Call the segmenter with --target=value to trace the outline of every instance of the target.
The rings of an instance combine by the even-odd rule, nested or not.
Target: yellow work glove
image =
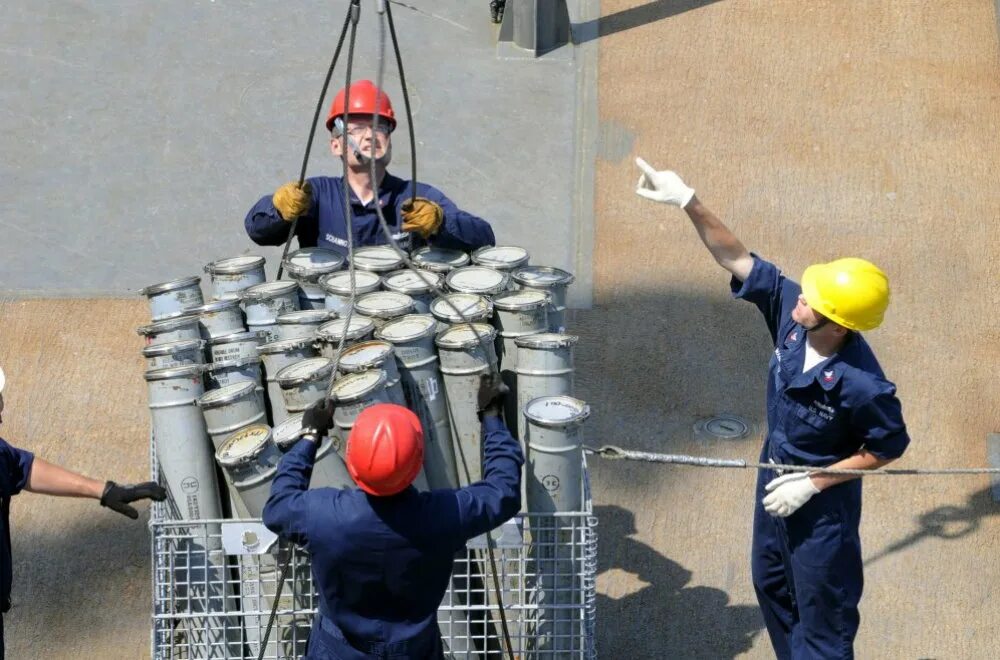
[[[415,232],[425,239],[437,233],[444,220],[444,212],[440,205],[426,198],[418,197],[406,200],[401,207],[401,213],[403,221],[402,230],[409,232]]]
[[[311,186],[308,181],[300,188],[297,182],[290,182],[277,189],[272,198],[272,203],[285,221],[291,221],[307,212],[312,203]]]

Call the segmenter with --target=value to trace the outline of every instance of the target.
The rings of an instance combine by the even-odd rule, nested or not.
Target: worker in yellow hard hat
[[[684,208],[715,261],[732,274],[733,296],[753,302],[763,315],[775,346],[769,369],[767,389],[767,434],[761,453],[761,462],[864,470],[880,468],[902,455],[909,443],[895,385],[887,379],[862,333],[880,326],[890,298],[888,278],[877,266],[861,258],[844,258],[806,268],[800,285],[786,278],[776,266],[750,252],[673,171],[658,171],[640,158],[635,161],[641,172],[636,192],[646,199]],[[862,482],[854,476],[760,470],[757,483],[751,560],[753,584],[777,658],[853,658],[853,642],[859,623],[858,607],[863,583],[859,532]]]

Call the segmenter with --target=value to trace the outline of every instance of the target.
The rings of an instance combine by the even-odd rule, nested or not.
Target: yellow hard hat
[[[836,323],[851,330],[864,331],[876,328],[882,323],[884,314],[889,304],[890,293],[888,279],[885,273],[872,263],[864,259],[851,257],[839,259],[828,263],[811,265],[804,271],[802,279],[802,291],[808,304],[816,311]]]

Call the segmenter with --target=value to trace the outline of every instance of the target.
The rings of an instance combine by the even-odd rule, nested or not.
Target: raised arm
[[[704,244],[719,265],[728,271],[741,282],[747,279],[753,266],[753,258],[747,249],[733,233],[724,225],[722,221],[695,196],[695,191],[686,185],[676,173],[669,170],[657,171],[641,158],[636,158],[636,164],[642,172],[635,193],[650,200],[683,208],[687,213]]]
[[[166,490],[154,481],[133,485],[120,485],[112,481],[102,481],[85,476],[36,457],[30,463],[25,489],[34,493],[66,497],[81,497],[99,499],[101,504],[133,519],[138,518],[138,513],[129,503],[146,498],[162,502],[166,497]]]

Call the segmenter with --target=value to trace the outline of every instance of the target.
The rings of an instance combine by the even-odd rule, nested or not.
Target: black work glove
[[[479,389],[477,397],[477,411],[480,419],[485,416],[499,416],[503,409],[505,399],[510,390],[503,382],[499,373],[491,372],[481,375]]]
[[[138,511],[127,503],[142,499],[151,499],[157,501],[164,501],[167,495],[166,490],[156,482],[149,482],[133,485],[119,485],[112,481],[108,481],[101,497],[100,504],[133,519],[138,519]]]
[[[325,436],[332,426],[335,406],[332,400],[324,397],[307,408],[303,415],[302,426],[303,435],[311,435],[317,438]]]

